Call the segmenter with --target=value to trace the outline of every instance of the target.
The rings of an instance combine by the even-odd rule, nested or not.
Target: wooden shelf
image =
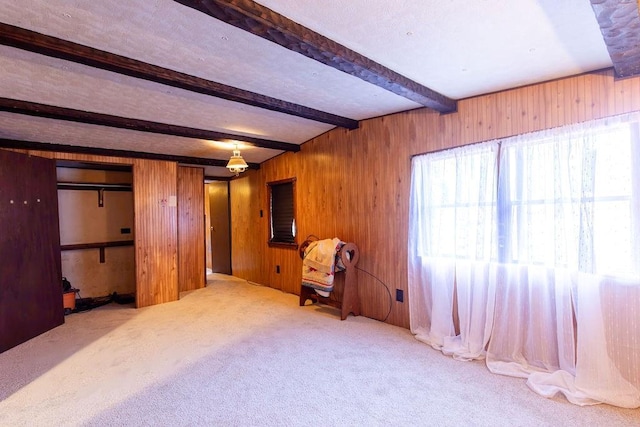
[[[125,240],[123,241],[100,242],[94,243],[85,243],[81,244],[61,245],[60,247],[61,251],[83,250],[92,249],[99,249],[100,263],[105,263],[105,248],[109,247],[113,247],[134,246],[134,240]]]
[[[130,246],[134,246],[134,240],[125,240],[123,241],[100,242],[94,243],[73,244],[67,245],[61,245],[61,251],[73,250],[94,249],[106,248],[109,247]]]
[[[132,184],[126,183],[97,183],[75,182],[57,182],[57,189],[70,190],[82,190],[101,191],[99,190],[108,191],[132,191]]]

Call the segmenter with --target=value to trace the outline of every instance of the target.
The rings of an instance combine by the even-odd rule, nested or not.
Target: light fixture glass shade
[[[235,149],[226,167],[230,170],[230,172],[238,174],[245,171],[248,167],[247,163],[244,160],[240,154],[239,150]]]

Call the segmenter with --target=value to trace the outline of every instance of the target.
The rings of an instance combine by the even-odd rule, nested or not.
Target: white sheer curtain
[[[560,369],[575,373],[575,343],[570,271],[577,271],[579,264],[590,264],[593,260],[593,197],[595,177],[594,164],[598,133],[587,129],[564,129],[560,132],[549,132],[512,138],[501,143],[499,189],[500,253],[500,273],[496,285],[496,297],[493,334],[488,348],[487,365],[492,372],[526,377],[533,371],[554,371]]]
[[[604,402],[625,407],[640,407],[640,186],[640,146],[637,115],[629,115],[513,138],[497,143],[481,144],[413,158],[409,239],[409,284],[411,329],[416,337],[455,357],[466,360],[486,356],[487,367],[493,372],[526,377],[531,388],[547,397],[562,391],[571,402],[583,405]]]
[[[640,407],[640,279],[640,144],[637,118],[627,117],[613,118],[590,125],[570,128],[570,137],[555,135],[546,149],[558,151],[555,155],[553,181],[562,188],[555,197],[555,228],[563,233],[560,247],[544,249],[548,253],[555,253],[546,263],[554,262],[556,271],[563,269],[570,271],[561,282],[556,282],[556,293],[562,293],[565,301],[568,290],[575,312],[575,361],[573,365],[560,363],[557,369],[548,369],[551,373],[535,373],[528,377],[528,386],[547,397],[561,391],[573,403],[584,405],[603,402],[630,408]],[[569,318],[561,318],[570,308],[568,300],[562,304],[562,310],[556,313],[556,321],[563,327],[558,329],[558,348],[569,352]]]
[[[486,143],[414,158],[412,162],[413,176],[411,190],[411,229],[409,235],[409,277],[410,283],[421,284],[410,288],[410,303],[411,329],[417,338],[454,357],[466,360],[483,357],[488,338],[491,308],[486,305],[493,303],[492,292],[486,285],[491,257],[496,254],[496,178],[498,143]]]

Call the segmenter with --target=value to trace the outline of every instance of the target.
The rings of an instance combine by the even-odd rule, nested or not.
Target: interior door
[[[212,271],[216,273],[231,274],[230,218],[229,211],[229,189],[228,182],[222,181],[216,181],[208,183],[209,191],[210,215],[211,249],[212,257]]]
[[[62,295],[60,245],[55,160],[47,159],[8,151],[0,150],[0,221],[2,225],[0,235],[0,353],[64,323]]]

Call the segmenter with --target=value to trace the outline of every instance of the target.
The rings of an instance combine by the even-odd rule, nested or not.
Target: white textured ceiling
[[[589,0],[394,0],[352,0],[344,2],[333,0],[318,2],[314,0],[261,0],[260,3],[307,27],[312,29],[448,97],[459,99],[579,73],[610,67],[611,62]]]
[[[612,66],[589,0],[394,0],[261,0],[257,2],[443,95],[459,99]],[[356,120],[422,107],[416,103],[245,32],[171,0],[94,1],[90,0],[0,0],[0,21],[142,61]],[[330,125],[199,94],[0,45],[0,96],[70,108],[299,144],[331,129]],[[204,141],[2,113],[0,117],[0,138],[222,159],[229,158],[231,147]],[[243,147],[242,154],[246,161],[260,163],[282,152],[277,150]],[[207,167],[206,175],[229,176],[223,168]]]

